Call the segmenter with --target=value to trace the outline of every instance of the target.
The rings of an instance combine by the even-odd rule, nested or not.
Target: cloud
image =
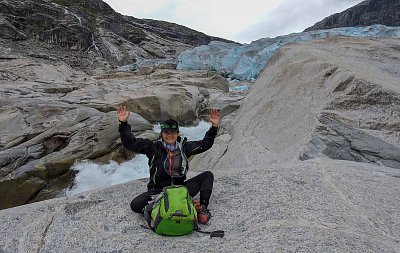
[[[306,1],[302,0],[287,0],[278,7],[267,14],[264,19],[256,24],[247,27],[233,36],[233,39],[238,41],[247,42],[261,38],[270,37],[275,37],[279,35],[283,35],[295,32],[299,32],[328,16],[344,10],[363,1],[360,0],[310,0]]]
[[[117,0],[105,0],[110,6],[120,13],[138,18],[145,18],[168,21],[182,25],[209,35],[225,38],[240,42],[248,42],[258,39],[268,37],[273,37],[294,32],[299,32],[328,16],[334,13],[342,11],[362,1],[360,0],[250,0],[242,1],[220,0]]]
[[[264,17],[268,11],[279,6],[280,1],[270,0],[258,1],[260,0],[233,1],[229,0],[154,0],[105,0],[110,6],[120,13],[138,18],[146,18],[167,21],[183,25],[210,35],[227,38],[241,30],[245,29],[250,24],[254,24],[260,21],[260,17]]]
[[[146,1],[140,0],[105,0],[105,2],[109,4],[114,10],[125,15],[128,15],[141,18],[145,18],[152,15],[163,9],[167,8],[171,1],[169,0],[150,0]]]

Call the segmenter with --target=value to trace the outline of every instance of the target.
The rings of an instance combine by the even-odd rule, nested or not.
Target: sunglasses
[[[171,124],[171,125],[166,123],[162,123],[160,124],[161,130],[164,129],[178,129],[178,128],[177,124]]]
[[[167,131],[163,131],[163,133],[169,135],[178,134],[178,131],[168,130]]]

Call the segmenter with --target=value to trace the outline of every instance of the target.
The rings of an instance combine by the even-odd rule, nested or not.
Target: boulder
[[[185,85],[194,86],[209,89],[217,89],[225,92],[229,92],[229,83],[227,79],[220,73],[212,71],[184,71],[164,69],[155,69],[150,74],[149,78],[158,80],[167,79],[171,81],[178,82]]]
[[[197,117],[196,112],[196,108],[199,95],[198,87],[188,86],[173,86],[159,86],[156,88],[146,88],[134,93],[125,93],[126,96],[129,96],[125,103],[128,110],[136,112],[148,120],[153,122],[162,121],[172,118],[183,124],[193,122]]]
[[[196,120],[200,110],[208,106],[209,100],[205,98],[209,92],[204,86],[211,90],[229,91],[229,82],[219,74],[202,71],[180,71],[164,69],[157,69],[151,67],[152,71],[150,75],[141,75],[140,72],[133,73],[125,72],[110,72],[96,78],[97,82],[72,91],[62,97],[62,101],[75,104],[80,104],[92,107],[104,112],[115,110],[118,105],[123,104],[128,105],[128,109],[139,114],[151,122],[161,121],[170,118],[174,118],[180,122],[186,124]]]
[[[4,208],[22,204],[34,197],[47,183],[68,173],[73,163],[85,159],[94,159],[108,154],[118,146],[117,140],[119,137],[117,121],[115,112],[103,113],[93,108],[72,106],[67,104],[44,101],[37,101],[31,100],[27,101],[19,100],[20,115],[17,123],[23,119],[24,125],[19,125],[20,129],[16,129],[16,133],[26,137],[6,146],[0,153],[1,174],[0,187],[5,192],[14,192],[1,202],[0,208]],[[151,125],[138,115],[133,115],[132,120],[135,130],[153,129]],[[13,121],[1,121],[6,124],[6,130],[18,125]]]

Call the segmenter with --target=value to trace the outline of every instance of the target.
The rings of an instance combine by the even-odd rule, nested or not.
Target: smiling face
[[[163,131],[162,134],[162,138],[167,144],[171,145],[175,144],[175,143],[177,140],[178,136],[178,132],[176,131]]]

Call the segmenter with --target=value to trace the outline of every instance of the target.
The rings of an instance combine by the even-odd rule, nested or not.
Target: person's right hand
[[[118,115],[118,120],[122,122],[126,122],[130,114],[130,112],[126,110],[126,106],[124,104],[123,106],[119,106],[117,111]]]

